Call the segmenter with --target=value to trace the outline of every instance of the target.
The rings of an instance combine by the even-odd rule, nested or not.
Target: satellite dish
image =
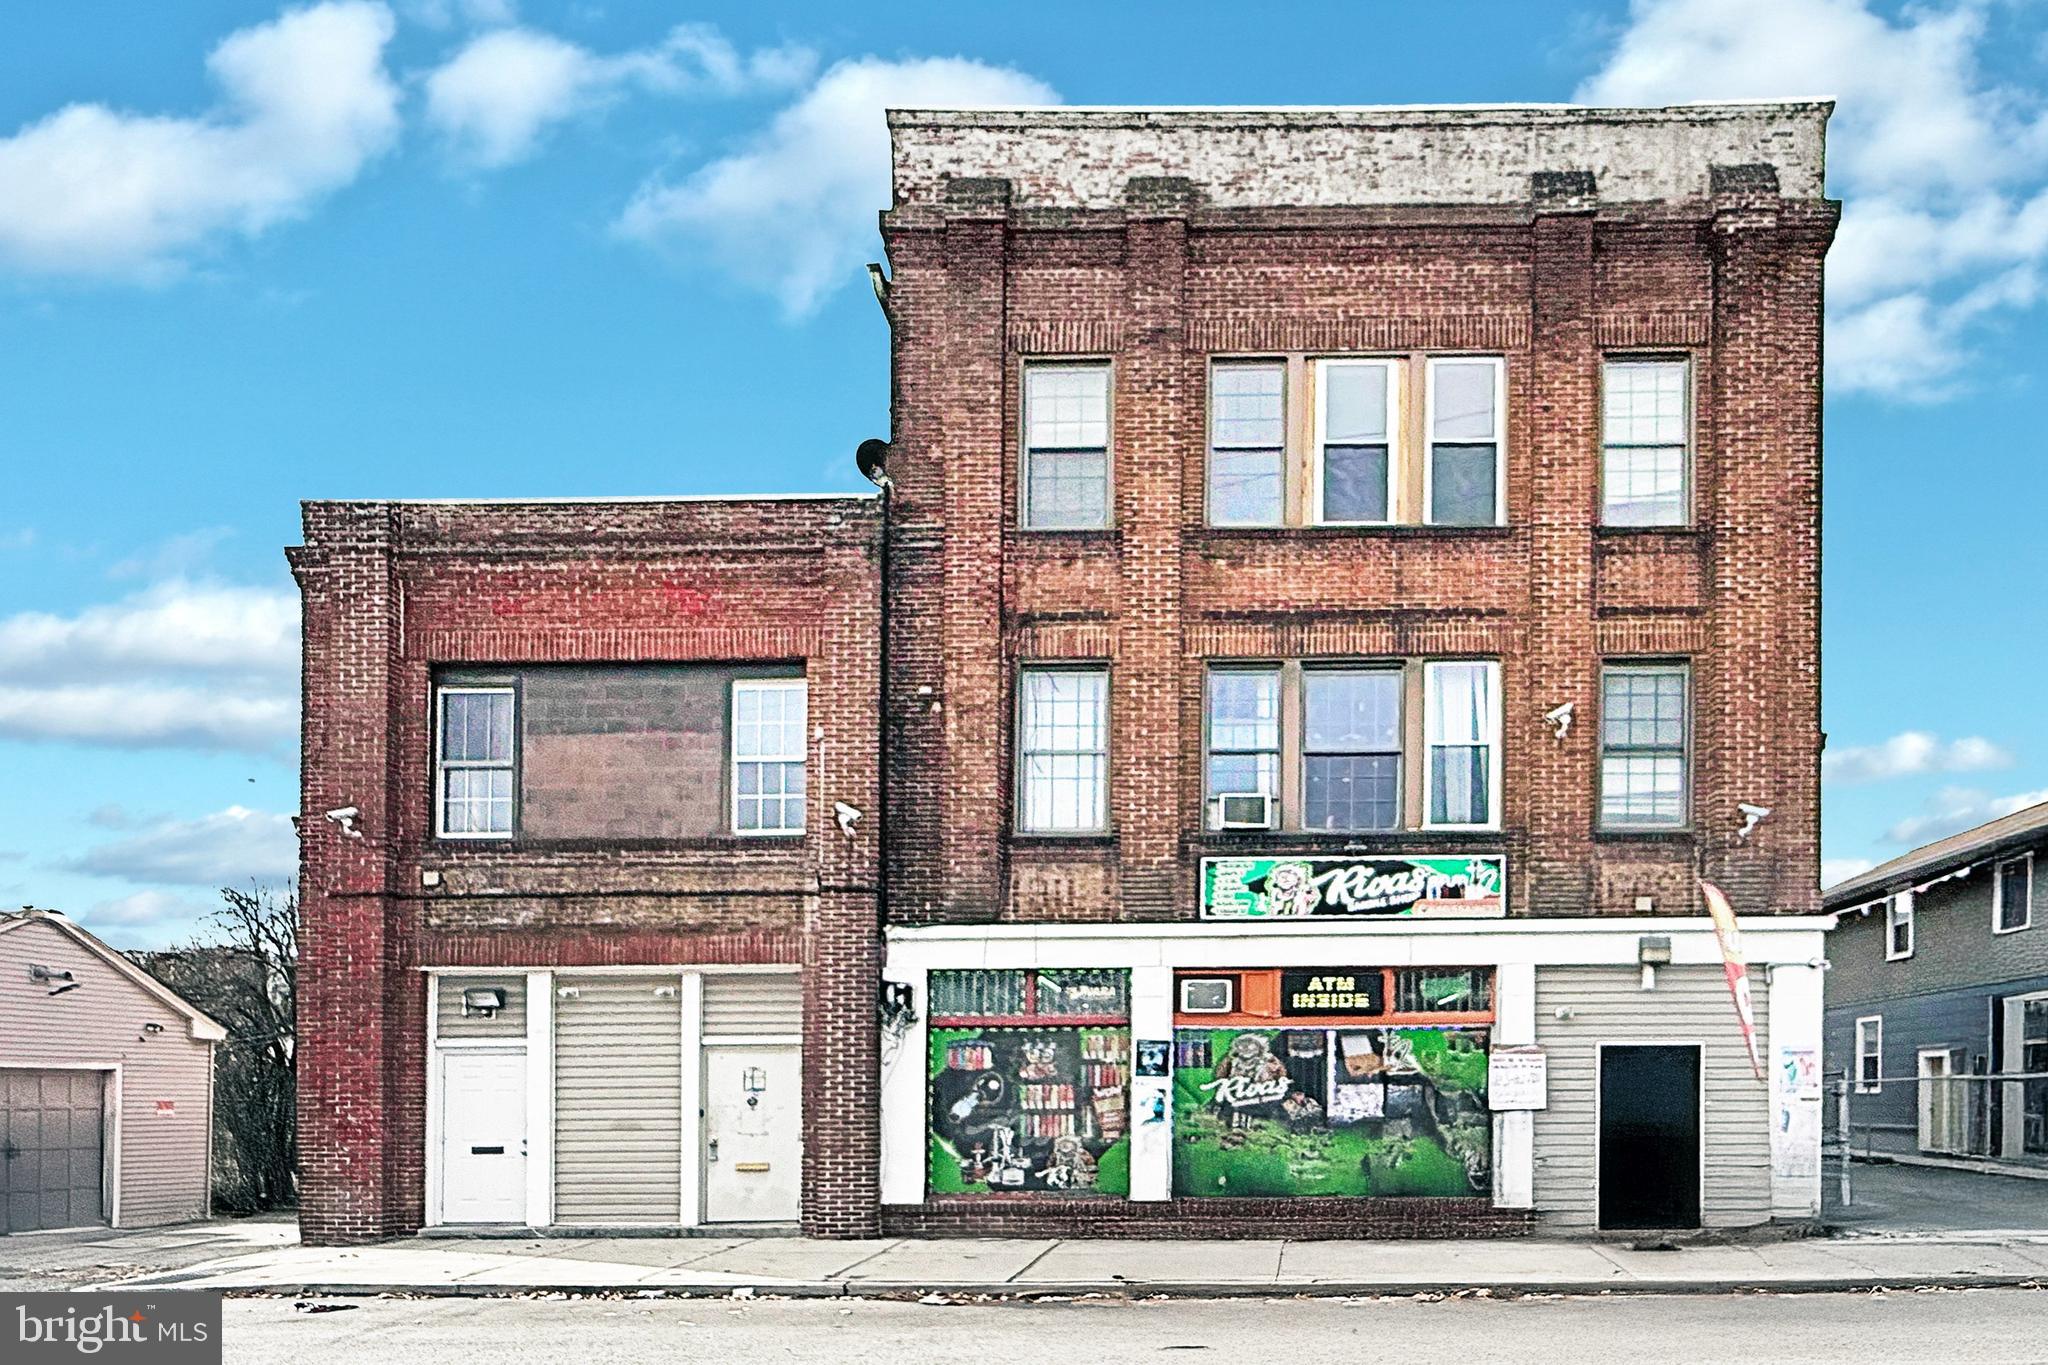
[[[856,464],[861,474],[879,487],[886,489],[891,485],[884,469],[885,462],[890,449],[890,442],[877,438],[870,438],[860,443],[856,451]]]

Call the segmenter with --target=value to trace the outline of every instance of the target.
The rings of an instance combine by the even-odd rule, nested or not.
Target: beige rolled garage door
[[[681,1016],[677,976],[558,978],[555,1017],[555,1220],[570,1225],[672,1225],[681,1221]]]
[[[0,1070],[0,1234],[103,1224],[107,1221],[103,1195],[104,1151],[104,1072],[57,1070]]]

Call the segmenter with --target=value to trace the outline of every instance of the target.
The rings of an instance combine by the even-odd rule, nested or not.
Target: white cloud
[[[296,702],[287,694],[241,696],[223,690],[126,683],[37,687],[0,686],[0,738],[82,743],[125,749],[178,748],[277,756],[296,733],[299,717]]]
[[[605,57],[562,38],[530,28],[501,28],[482,34],[426,77],[427,117],[458,160],[479,168],[502,167],[532,156],[548,127],[612,103],[633,89],[664,95],[707,94],[733,96],[761,90],[784,90],[803,83],[816,66],[810,50],[791,46],[762,49],[743,56],[712,27],[678,25],[658,44]]]
[[[146,590],[117,603],[92,607],[70,616],[30,611],[0,619],[0,679],[101,680],[147,670],[289,674],[297,668],[299,652],[298,606],[292,593],[272,589],[202,584],[174,580]]]
[[[1036,105],[1058,102],[1054,90],[1026,74],[959,57],[891,61],[868,57],[838,63],[739,151],[705,165],[674,184],[655,177],[640,188],[615,225],[624,237],[664,249],[702,245],[742,282],[772,292],[791,317],[811,312],[830,291],[856,278],[874,238],[875,214],[889,203],[889,145],[883,114],[888,107],[954,107]]]
[[[1905,731],[1876,745],[1852,746],[1824,754],[1822,766],[1823,779],[1845,785],[1876,782],[1906,776],[1933,773],[1959,773],[2010,767],[2014,760],[2010,753],[1983,737],[1969,736],[1946,742],[1927,732]]]
[[[2048,155],[2048,128],[2039,97],[2000,86],[1982,68],[1991,8],[1982,0],[1960,0],[1944,7],[1910,5],[1895,19],[1876,14],[1865,0],[1632,0],[1629,23],[1603,69],[1579,87],[1577,98],[1597,103],[1661,103],[1687,100],[1830,96],[1839,99],[1829,147],[1831,178],[1845,199],[1843,222],[1829,261],[1829,380],[1841,388],[1867,390],[1901,401],[1935,401],[1958,390],[1950,380],[1970,357],[1973,329],[1997,310],[2028,307],[2039,297],[2030,268],[2048,257],[2048,193],[2039,186]]]
[[[92,929],[105,926],[128,928],[161,926],[172,920],[189,924],[209,914],[207,907],[164,891],[146,890],[98,904],[78,916],[79,921]]]
[[[178,581],[153,586],[116,603],[94,606],[68,616],[31,611],[0,619],[0,737],[87,743],[122,748],[174,747],[278,755],[286,751],[298,725],[296,681],[300,643],[296,599],[287,591]]]
[[[1998,796],[1973,788],[1952,787],[1944,789],[1928,802],[1922,813],[1898,821],[1885,832],[1885,841],[1896,844],[1915,845],[1933,841],[2048,800],[2048,788],[2005,796]]]
[[[1877,864],[1870,858],[1845,858],[1823,859],[1820,868],[1820,885],[1825,889],[1868,871]]]
[[[316,199],[353,181],[398,136],[399,91],[384,69],[383,52],[395,25],[387,6],[365,0],[329,0],[228,35],[207,58],[208,70],[224,96],[217,110],[193,118],[132,113],[95,103],[74,103],[0,140],[0,262],[27,273],[145,279],[162,277],[224,235],[250,236],[305,212]]]
[[[198,886],[242,886],[254,881],[275,884],[297,873],[298,839],[289,816],[234,806],[191,820],[165,819],[142,827],[125,838],[94,847],[66,864],[68,870],[145,882]]]

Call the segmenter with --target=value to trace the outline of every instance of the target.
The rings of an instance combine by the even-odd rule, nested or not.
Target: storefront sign
[[[1206,858],[1202,863],[1201,915],[1209,919],[1389,916],[1496,917],[1504,915],[1505,861],[1504,855],[1458,855],[1441,857],[1350,857]]]
[[[1379,969],[1324,968],[1311,970],[1292,970],[1282,972],[1280,1014],[1285,1017],[1344,1014],[1377,1017],[1384,1012],[1384,976]]]
[[[1488,1096],[1491,1109],[1496,1111],[1547,1109],[1547,1055],[1543,1047],[1535,1045],[1495,1045],[1488,1055]]]

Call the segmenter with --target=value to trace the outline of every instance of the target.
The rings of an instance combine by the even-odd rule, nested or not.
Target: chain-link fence
[[[1924,1158],[1994,1169],[2007,1166],[2048,1168],[2048,1072],[1953,1072],[1945,1055],[1932,1052],[1921,1055],[1919,1075],[1826,1073],[1822,1152],[1837,1167],[1841,1188],[1837,1195],[1845,1204],[1852,1198],[1852,1165],[1857,1161]]]

